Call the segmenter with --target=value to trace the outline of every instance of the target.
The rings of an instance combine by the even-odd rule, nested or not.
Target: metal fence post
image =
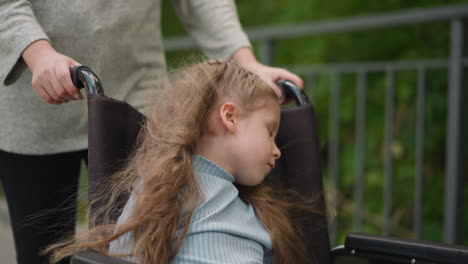
[[[260,59],[263,64],[268,65],[272,65],[273,63],[273,51],[274,53],[273,46],[273,40],[269,38],[264,38],[260,43]]]
[[[362,219],[364,199],[364,187],[365,165],[366,130],[366,112],[367,90],[367,72],[361,69],[358,74],[356,93],[356,129],[355,127],[356,139],[355,164],[355,175],[356,179],[354,189],[355,213],[353,227],[353,231],[360,232],[362,227]]]
[[[340,72],[331,72],[331,85],[329,121],[329,128],[328,165],[328,171],[330,182],[329,190],[332,192],[330,202],[331,207],[334,212],[337,208],[338,192],[338,185],[339,163],[340,163],[339,156],[339,141],[340,115],[341,87]],[[336,246],[337,234],[337,221],[335,216],[329,224],[330,235],[330,243],[332,247]]]
[[[462,107],[466,109],[466,102],[462,102],[463,94],[467,95],[466,88],[463,92],[463,88],[467,83],[463,73],[464,70],[463,59],[467,52],[467,44],[466,23],[460,18],[456,18],[451,21],[451,26],[449,78],[448,112],[447,135],[447,142],[445,175],[444,226],[444,242],[449,243],[460,243],[462,230],[462,212],[463,208],[462,203],[463,190],[462,179],[463,133],[463,122],[462,117],[466,118],[467,114],[462,112]]]
[[[423,222],[422,224],[423,216],[423,205],[424,183],[424,152],[425,138],[424,140],[425,132],[425,118],[426,84],[426,70],[424,67],[420,66],[418,70],[417,104],[416,123],[416,151],[415,182],[414,211],[413,223],[414,239],[421,239],[423,231]]]
[[[383,198],[384,215],[383,228],[383,234],[386,236],[390,235],[392,227],[391,222],[393,199],[392,195],[393,193],[393,155],[391,150],[394,138],[394,123],[395,101],[395,69],[388,67],[386,75],[387,81],[386,85],[385,104],[385,120],[384,127],[385,125],[384,146],[384,175]]]

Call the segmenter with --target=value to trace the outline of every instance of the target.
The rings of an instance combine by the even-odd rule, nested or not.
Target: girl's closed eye
[[[270,137],[274,135],[274,123],[272,122],[268,122],[266,125],[266,129],[267,129],[270,136]]]
[[[277,123],[273,123],[269,125],[268,128],[270,136],[271,137],[276,137],[276,136],[278,132],[278,125]]]

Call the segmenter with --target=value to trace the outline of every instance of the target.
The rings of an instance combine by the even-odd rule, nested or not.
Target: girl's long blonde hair
[[[103,195],[108,202],[93,217],[105,217],[95,226],[91,218],[90,231],[81,238],[73,238],[51,246],[46,250],[53,253],[50,261],[55,262],[78,251],[90,248],[108,254],[108,244],[128,232],[132,232],[134,244],[133,258],[145,263],[169,263],[176,255],[188,233],[190,220],[194,209],[204,201],[192,169],[192,157],[196,145],[201,135],[203,125],[209,112],[219,98],[236,98],[242,105],[243,109],[254,109],[265,98],[279,99],[274,91],[257,76],[239,66],[232,61],[210,60],[184,69],[173,75],[152,105],[138,140],[138,145],[124,169],[112,177],[113,182],[103,189]],[[310,202],[297,203],[297,196],[292,192],[277,191],[263,183],[254,187],[237,186],[241,199],[253,206],[257,215],[271,236],[275,263],[308,263],[306,256],[300,231],[294,219],[298,210],[315,211]],[[117,225],[112,219],[121,204],[121,197],[127,197],[132,191],[136,197],[131,217],[124,223]],[[182,225],[182,232],[176,232]]]

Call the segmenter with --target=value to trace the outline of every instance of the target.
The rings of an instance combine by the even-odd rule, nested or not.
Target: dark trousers
[[[0,180],[6,195],[15,243],[18,264],[48,263],[48,256],[41,255],[40,251],[64,236],[74,234],[76,214],[76,204],[78,181],[82,159],[87,160],[87,151],[82,151],[50,155],[21,155],[0,151]],[[60,263],[70,263],[68,259]]]

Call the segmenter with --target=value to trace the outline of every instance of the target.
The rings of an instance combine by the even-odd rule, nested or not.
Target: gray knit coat
[[[60,105],[52,105],[43,101],[31,87],[31,73],[21,57],[22,52],[33,42],[42,39],[48,40],[57,51],[70,57],[84,65],[90,66],[100,77],[107,96],[127,102],[141,111],[148,102],[144,99],[149,98],[165,75],[166,67],[160,25],[160,0],[37,0],[33,1],[19,0],[0,0],[0,150],[14,153],[42,155],[82,150],[87,148],[87,117],[86,100],[75,101]],[[251,47],[249,42],[239,23],[234,2],[230,0],[175,0],[171,2],[184,26],[209,58],[228,58],[241,47]]]

